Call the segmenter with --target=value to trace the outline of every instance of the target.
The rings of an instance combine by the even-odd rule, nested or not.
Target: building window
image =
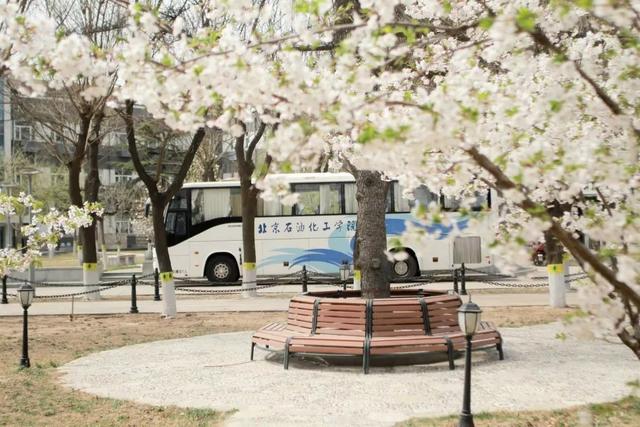
[[[131,171],[126,170],[122,169],[116,169],[115,172],[115,182],[118,183],[127,182],[133,179],[133,175],[132,175]]]
[[[112,135],[113,135],[112,139],[113,143],[113,145],[127,145],[127,134],[124,132],[113,132]]]
[[[133,234],[133,224],[128,220],[118,220],[117,222],[116,220],[116,225],[115,229],[117,234]]]
[[[18,141],[31,141],[32,139],[32,127],[28,125],[15,125],[14,128],[14,139]]]

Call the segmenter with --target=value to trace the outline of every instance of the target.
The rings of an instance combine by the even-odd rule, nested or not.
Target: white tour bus
[[[255,222],[257,275],[279,275],[299,271],[303,265],[310,271],[332,274],[338,273],[340,265],[345,262],[352,264],[357,210],[355,179],[349,173],[301,173],[281,175],[290,183],[292,192],[299,193],[299,202],[291,208],[277,202],[258,199],[258,216]],[[171,261],[176,277],[205,277],[212,281],[224,282],[237,280],[241,276],[242,249],[240,184],[237,180],[220,182],[186,183],[169,204],[165,217],[165,223]],[[425,271],[452,270],[454,263],[466,262],[470,268],[491,268],[492,260],[487,249],[488,223],[493,213],[487,215],[480,233],[468,233],[469,217],[456,212],[457,201],[431,192],[425,186],[414,191],[418,203],[427,204],[434,201],[440,203],[450,217],[447,224],[423,225],[414,220],[410,212],[415,201],[404,199],[398,183],[394,182],[389,191],[386,224],[388,238],[401,235],[406,227],[406,221],[411,221],[433,234],[427,252],[419,252],[409,247],[403,248],[409,256],[392,264],[392,274],[396,277],[414,277]],[[490,208],[492,193],[477,197],[475,210]]]

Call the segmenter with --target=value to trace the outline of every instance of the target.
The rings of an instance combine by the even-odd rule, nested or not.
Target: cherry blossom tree
[[[526,243],[545,234],[557,239],[590,276],[591,284],[579,287],[591,333],[613,332],[640,358],[640,266],[638,168],[640,92],[639,87],[640,6],[637,1],[527,0],[428,1],[424,0],[296,1],[283,18],[285,25],[266,31],[252,31],[259,15],[269,13],[274,6],[269,1],[260,7],[251,0],[201,2],[198,8],[210,22],[234,22],[230,25],[186,31],[184,19],[163,20],[150,3],[131,3],[129,26],[124,41],[109,58],[117,58],[120,80],[115,94],[120,100],[133,99],[177,131],[194,132],[204,125],[229,131],[237,122],[247,122],[257,113],[264,124],[278,126],[267,147],[275,165],[287,170],[313,167],[323,155],[349,162],[359,170],[381,170],[381,178],[397,177],[406,189],[423,184],[446,195],[463,196],[463,208],[477,189],[490,187],[498,191],[506,209],[493,246],[496,254],[508,254],[511,261],[528,261]],[[6,18],[6,8],[0,12],[7,24],[0,39],[0,49],[21,52],[28,45],[37,53],[31,58],[50,57],[32,38],[28,25]],[[25,70],[24,86],[35,87],[44,84],[19,56],[9,54],[7,67],[13,74]],[[425,222],[443,219],[437,206],[422,207],[414,214]],[[581,234],[601,242],[599,251],[593,251],[580,238]],[[169,45],[157,45],[154,40],[169,33],[175,40]],[[60,51],[61,61],[78,61]],[[48,35],[52,47],[63,43]],[[568,207],[560,212],[553,210],[555,204]]]
[[[0,215],[14,215],[18,212],[32,208],[33,216],[31,223],[22,227],[22,232],[26,239],[26,244],[24,248],[0,248],[0,276],[4,276],[13,271],[23,271],[28,268],[30,264],[38,260],[41,254],[40,249],[44,246],[55,246],[64,234],[72,233],[79,228],[88,227],[92,223],[94,217],[102,216],[102,207],[96,203],[87,203],[81,208],[72,205],[65,213],[54,208],[45,213],[40,210],[41,203],[34,200],[32,196],[22,193],[17,197],[9,196],[0,192]]]
[[[397,176],[407,188],[423,183],[448,195],[471,195],[482,186],[498,189],[513,219],[496,236],[496,252],[528,259],[525,244],[545,232],[559,241],[592,277],[593,286],[584,286],[586,316],[613,331],[638,355],[640,350],[637,221],[638,194],[632,190],[638,181],[638,5],[634,2],[607,3],[593,2],[480,1],[475,2],[361,1],[353,4],[351,23],[335,22],[332,1],[296,1],[289,32],[244,40],[227,30],[196,46],[185,36],[179,55],[164,51],[165,61],[144,60],[145,39],[129,39],[145,71],[125,84],[146,86],[138,101],[176,128],[191,129],[205,120],[225,129],[257,110],[265,123],[279,123],[268,150],[278,164],[299,167],[314,165],[323,153],[339,153],[360,169],[384,171],[385,176]],[[210,2],[206,13],[213,19],[224,14],[252,22],[258,9],[250,2]],[[139,25],[152,29],[162,25],[151,13],[138,7]],[[578,237],[580,232],[604,243],[600,252],[592,252]],[[442,217],[434,205],[417,213],[426,221]],[[572,206],[560,216],[549,213],[554,202]],[[309,57],[307,51],[327,49],[332,54]],[[201,114],[216,105],[221,114]],[[332,36],[337,30],[344,36],[336,42]],[[164,84],[157,85],[157,76],[163,76]]]

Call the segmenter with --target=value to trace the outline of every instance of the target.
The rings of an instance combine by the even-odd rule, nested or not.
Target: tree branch
[[[205,136],[205,131],[204,127],[200,127],[193,136],[189,147],[182,160],[179,171],[174,176],[173,180],[168,189],[164,192],[163,196],[166,201],[172,198],[182,186],[183,182],[192,163],[196,153]]]
[[[553,218],[549,218],[551,225],[549,230],[551,234],[559,240],[571,253],[575,257],[582,260],[589,265],[618,291],[622,295],[628,298],[640,307],[640,296],[627,284],[618,280],[614,271],[601,262],[593,253],[580,242],[575,239]],[[488,172],[494,177],[497,186],[503,190],[514,189],[519,188],[511,179],[504,174],[500,168],[487,157],[481,153],[476,147],[472,147],[465,150],[476,163]],[[531,199],[525,196],[521,202],[515,204],[527,211],[531,211],[539,207]]]
[[[266,128],[266,124],[262,121],[256,133],[250,142],[247,149],[246,153],[246,157],[249,161],[253,158],[253,154],[258,143],[262,137],[264,133]]]
[[[132,162],[137,173],[141,180],[143,181],[149,192],[150,197],[156,197],[158,194],[157,182],[147,173],[141,161],[137,147],[133,117],[133,110],[134,102],[128,99],[125,103],[125,110],[122,116],[125,124],[129,153],[131,154]]]

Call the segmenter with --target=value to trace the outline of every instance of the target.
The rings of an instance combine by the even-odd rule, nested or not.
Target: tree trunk
[[[82,166],[82,162],[84,158],[91,120],[87,115],[82,115],[80,119],[80,127],[75,144],[73,158],[67,163],[68,175],[68,188],[70,200],[72,204],[79,207],[83,207],[83,199],[80,184],[80,177]],[[85,262],[82,260],[83,246],[83,240],[84,236],[80,229],[78,231],[78,241],[77,245],[80,262]]]
[[[563,256],[564,252],[563,248],[558,241],[550,232],[546,231],[544,234],[545,240],[545,248],[547,264],[552,265],[559,264],[563,264]]]
[[[358,246],[358,262],[362,276],[362,298],[386,298],[390,296],[390,285],[388,279],[389,263],[385,254],[387,241],[386,236],[385,218],[388,183],[382,180],[381,172],[364,170],[359,172],[356,179],[358,208],[357,221],[358,238],[356,242]]]
[[[245,152],[245,135],[236,138],[234,149],[236,154],[241,186],[242,216],[243,254],[242,277],[242,287],[246,289],[254,289],[252,290],[243,292],[243,296],[247,297],[257,295],[255,290],[257,274],[256,269],[255,226],[255,218],[257,214],[257,201],[258,191],[254,186],[251,181],[254,172],[256,168],[253,159],[253,153],[266,128],[265,124],[261,123],[256,133],[249,143]],[[246,130],[244,123],[240,125]]]
[[[240,167],[241,198],[242,206],[242,221],[243,261],[242,270],[243,274],[242,281],[242,287],[251,289],[256,287],[256,262],[255,225],[255,218],[257,214],[257,191],[251,182],[251,176],[252,172],[245,167]],[[255,291],[248,291],[242,295],[249,296],[256,293]]]
[[[85,200],[88,202],[97,202],[98,194],[100,184],[98,170],[98,141],[87,144],[87,175],[85,181]],[[82,228],[81,232],[83,236],[83,244],[82,248],[83,254],[83,264],[93,264],[97,263],[96,227],[96,220],[95,216],[90,226]]]
[[[155,243],[155,247],[158,266],[160,272],[173,272],[169,255],[164,221],[163,214],[165,203],[159,195],[154,196],[156,197],[151,197],[152,217],[152,221]]]
[[[163,197],[157,193],[151,197],[152,217],[152,222],[154,234],[156,254],[162,287],[163,299],[163,315],[167,317],[174,317],[177,313],[175,290],[175,285],[173,277],[173,271],[169,254],[163,214],[166,203]]]

